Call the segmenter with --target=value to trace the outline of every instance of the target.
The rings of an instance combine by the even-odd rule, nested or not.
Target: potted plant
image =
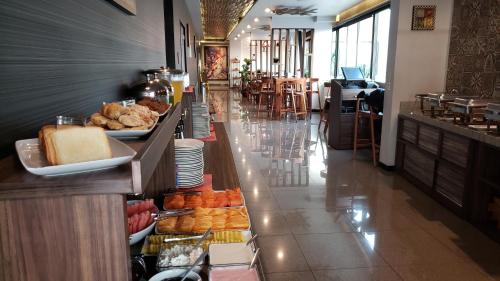
[[[250,81],[250,68],[252,61],[249,59],[246,58],[242,61],[244,61],[244,64],[242,66],[242,70],[240,71],[242,83],[242,92],[245,93],[247,88],[248,88],[248,84]]]

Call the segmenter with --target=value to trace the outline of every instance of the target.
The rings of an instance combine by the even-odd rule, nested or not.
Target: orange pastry
[[[174,194],[176,195],[165,197],[164,202],[164,207],[167,209],[179,209],[184,208],[185,203],[184,196],[179,194]]]

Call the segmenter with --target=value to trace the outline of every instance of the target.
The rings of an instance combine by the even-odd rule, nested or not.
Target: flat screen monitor
[[[363,81],[364,79],[363,73],[362,73],[360,68],[358,67],[341,67],[344,77],[346,81]]]

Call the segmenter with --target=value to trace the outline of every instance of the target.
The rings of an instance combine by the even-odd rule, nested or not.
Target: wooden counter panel
[[[146,198],[155,198],[166,193],[169,188],[175,188],[176,184],[176,175],[175,152],[175,145],[174,140],[175,138],[173,134],[161,158],[158,162],[148,184],[145,189],[144,193]]]
[[[123,195],[83,195],[79,196],[63,196],[46,198],[0,201],[0,273],[0,280],[129,280],[128,258],[129,250],[126,226],[125,200]]]
[[[235,164],[230,145],[229,139],[223,123],[214,123],[217,140],[213,142],[205,142],[204,150],[205,172],[206,173],[212,174],[213,190],[221,190],[228,188],[239,187],[240,184]]]
[[[121,166],[116,168],[93,172],[62,176],[50,177],[46,177],[34,175],[26,171],[18,159],[17,155],[12,155],[0,160],[0,200],[24,198],[43,197],[49,197],[61,195],[90,194],[130,193],[132,190],[131,171],[130,164]]]

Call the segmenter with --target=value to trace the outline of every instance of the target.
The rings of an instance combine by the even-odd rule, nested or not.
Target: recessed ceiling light
[[[240,37],[242,35],[239,34],[236,36]]]
[[[241,33],[244,34],[245,32],[245,30],[242,30]]]
[[[259,22],[259,18],[255,17],[257,18],[254,18],[254,22]]]
[[[271,11],[271,9],[269,8],[265,8],[265,12],[268,13],[272,12]]]
[[[237,40],[239,38],[235,37],[234,36],[234,40]]]
[[[251,25],[247,25],[247,28],[250,29],[251,27]]]

